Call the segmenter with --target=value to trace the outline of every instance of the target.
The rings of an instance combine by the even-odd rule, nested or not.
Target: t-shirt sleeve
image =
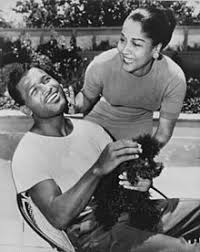
[[[164,93],[163,99],[161,104],[160,115],[162,117],[168,119],[177,119],[181,111],[186,92],[186,82],[185,77],[183,73],[181,73],[178,75],[170,81]]]
[[[101,64],[95,61],[97,60],[95,58],[88,66],[85,73],[84,84],[82,90],[83,94],[90,100],[93,100],[99,97],[99,96],[102,92],[102,87],[103,87],[101,79]]]
[[[51,179],[48,168],[49,168],[50,163],[49,163],[47,158],[45,159],[43,154],[41,150],[38,149],[40,148],[34,149],[30,149],[22,151],[19,147],[19,151],[16,152],[12,161],[12,167],[13,177],[17,191],[17,192],[21,192],[25,191],[29,189],[33,186],[42,181],[47,179]]]

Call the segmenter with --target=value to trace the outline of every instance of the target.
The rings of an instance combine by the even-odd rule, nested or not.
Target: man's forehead
[[[38,68],[32,68],[30,69],[29,69],[25,75],[24,75],[19,83],[19,87],[21,87],[23,89],[28,89],[32,83],[34,83],[40,75],[45,73],[44,71]]]
[[[24,78],[25,84],[36,81],[40,76],[46,74],[44,71],[38,68],[34,68],[36,67],[32,68],[27,72],[27,74],[25,76],[25,80]]]
[[[35,73],[33,74],[39,73],[44,74],[45,72],[41,69],[35,67],[31,68],[28,72],[28,74],[32,74]]]

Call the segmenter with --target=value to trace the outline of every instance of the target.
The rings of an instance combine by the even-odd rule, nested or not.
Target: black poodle
[[[128,181],[134,186],[138,180],[138,176],[142,178],[147,178],[151,180],[156,177],[159,176],[163,168],[163,164],[154,161],[154,157],[159,154],[160,146],[158,140],[147,134],[134,139],[141,145],[143,150],[138,159],[125,162],[120,165],[111,173],[105,176],[101,181],[94,194],[94,198],[96,202],[95,215],[98,222],[103,225],[105,229],[115,224],[122,213],[128,213],[130,225],[143,230],[155,231],[161,215],[161,212],[153,200],[151,200],[149,191],[145,192],[125,189],[124,187],[119,185],[119,175],[126,171]]]

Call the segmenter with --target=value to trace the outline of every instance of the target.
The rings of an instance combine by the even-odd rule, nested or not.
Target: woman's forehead
[[[146,34],[143,32],[141,23],[139,21],[135,21],[130,19],[127,19],[124,23],[123,27],[122,28],[122,33],[123,35],[128,36],[135,39],[140,39],[142,40],[147,38]]]

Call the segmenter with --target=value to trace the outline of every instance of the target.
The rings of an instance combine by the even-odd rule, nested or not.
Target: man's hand
[[[101,176],[109,173],[114,170],[117,166],[123,162],[133,159],[135,159],[139,157],[138,153],[142,152],[140,144],[131,140],[118,140],[107,145],[96,162],[95,165],[94,174]]]
[[[123,173],[119,175],[120,182],[118,183],[126,189],[132,190],[136,190],[139,191],[144,192],[148,191],[151,185],[152,185],[152,181],[148,179],[144,179],[138,176],[138,182],[134,185],[131,184],[127,179],[127,174],[128,173],[124,172]]]

